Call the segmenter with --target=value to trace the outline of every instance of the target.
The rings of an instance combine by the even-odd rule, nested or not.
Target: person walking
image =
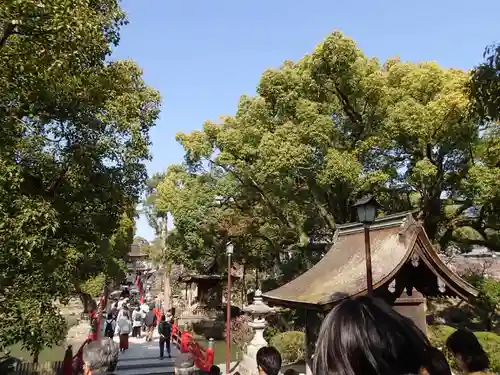
[[[152,341],[154,330],[157,324],[157,320],[156,315],[154,311],[150,310],[146,315],[145,320],[146,332],[146,341]]]
[[[113,316],[111,312],[109,312],[107,318],[105,322],[105,332],[103,333],[106,335],[104,336],[112,339],[113,338],[116,327],[116,321]]]
[[[111,314],[113,319],[116,321],[118,316],[119,311],[118,302],[115,302],[112,307],[110,311],[110,315]]]
[[[139,306],[137,306],[135,310],[132,313],[132,337],[139,338],[141,335],[141,329],[143,318],[143,316]]]
[[[131,325],[129,320],[129,316],[127,311],[123,311],[122,315],[118,321],[116,327],[116,332],[119,336],[120,346],[120,351],[124,352],[124,351],[128,349],[129,343],[129,336],[131,329]]]
[[[171,358],[170,339],[171,339],[172,327],[169,321],[167,321],[165,315],[162,314],[160,322],[158,325],[158,332],[160,336],[159,340],[160,354],[160,359],[164,359],[164,350],[166,345],[166,350],[169,358]]]

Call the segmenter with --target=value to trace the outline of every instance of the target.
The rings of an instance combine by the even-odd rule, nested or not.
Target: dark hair
[[[468,372],[479,372],[488,369],[490,364],[488,356],[482,347],[475,335],[470,331],[463,329],[459,329],[449,336],[446,342],[447,349],[452,352],[455,357],[459,356],[465,367]]]
[[[256,361],[258,366],[268,375],[277,375],[281,369],[281,365],[282,361],[281,356],[277,349],[273,347],[267,346],[268,347],[263,347],[258,350],[256,356]]]
[[[427,355],[426,361],[423,366],[428,372],[429,374],[434,375],[452,375],[451,370],[447,361],[443,353],[437,348],[431,347],[428,352],[428,357]]]
[[[344,300],[331,311],[323,322],[319,333],[313,360],[313,373],[318,375],[323,374],[347,375],[402,374],[417,374],[424,364],[427,350],[432,346],[421,330],[409,319],[400,315],[382,300],[363,296],[355,299]]]
[[[212,375],[220,375],[221,373],[221,371],[219,367],[215,365],[213,365],[210,367],[209,374]]]
[[[118,360],[118,352],[119,352],[117,344],[112,339],[107,338],[95,341],[92,341],[83,347],[83,360],[91,371],[101,371],[105,370],[112,373],[116,368]]]
[[[161,321],[165,321],[166,319],[165,315],[163,313],[161,316]]]
[[[291,368],[285,371],[283,375],[299,375],[299,374],[295,369]]]
[[[107,319],[112,319],[113,318],[113,314],[112,313],[108,313],[107,315]]]

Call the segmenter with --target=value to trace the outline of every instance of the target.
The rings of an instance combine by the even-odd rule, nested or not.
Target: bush
[[[106,280],[106,276],[102,273],[99,274],[90,278],[81,284],[80,288],[83,292],[88,294],[93,297],[99,297],[101,294],[105,285]]]
[[[490,361],[490,369],[496,373],[500,373],[500,336],[491,332],[475,332],[476,336],[484,349],[488,354]],[[434,346],[443,350],[452,368],[457,369],[457,366],[451,354],[447,352],[445,343],[447,339],[455,330],[454,328],[444,325],[434,325],[429,327],[429,338]]]
[[[291,331],[287,332],[279,333],[271,338],[270,345],[276,348],[280,352],[282,359],[284,365],[296,363],[297,361],[305,359],[305,336],[304,332],[298,331]]]

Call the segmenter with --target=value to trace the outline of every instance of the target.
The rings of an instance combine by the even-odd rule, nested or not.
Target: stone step
[[[132,369],[120,370],[116,370],[115,374],[118,375],[170,375],[174,374],[174,369],[173,365],[168,367],[160,367],[150,368]]]
[[[166,357],[162,360],[157,356],[153,358],[132,359],[124,360],[119,360],[117,367],[117,371],[133,369],[152,368],[156,368],[161,367],[165,368],[172,367],[173,369],[175,362],[175,358],[170,358]]]
[[[119,362],[133,362],[139,360],[154,360],[159,359],[159,350],[158,353],[154,354],[149,354],[138,357],[129,357],[119,358]],[[166,353],[165,355],[165,359],[168,359],[168,355]],[[175,357],[173,353],[172,354],[172,359]]]

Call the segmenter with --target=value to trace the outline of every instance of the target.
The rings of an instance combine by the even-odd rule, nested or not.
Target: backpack
[[[107,321],[106,323],[105,332],[106,334],[109,333],[113,332],[112,321]]]
[[[156,324],[156,316],[153,311],[149,311],[146,316],[145,321],[145,325],[148,327],[155,326]]]
[[[142,320],[141,314],[138,312],[137,312],[134,317],[134,321],[139,322]]]
[[[129,334],[130,332],[130,326],[128,321],[125,321],[123,325],[124,326],[119,326],[120,330],[120,334]]]

